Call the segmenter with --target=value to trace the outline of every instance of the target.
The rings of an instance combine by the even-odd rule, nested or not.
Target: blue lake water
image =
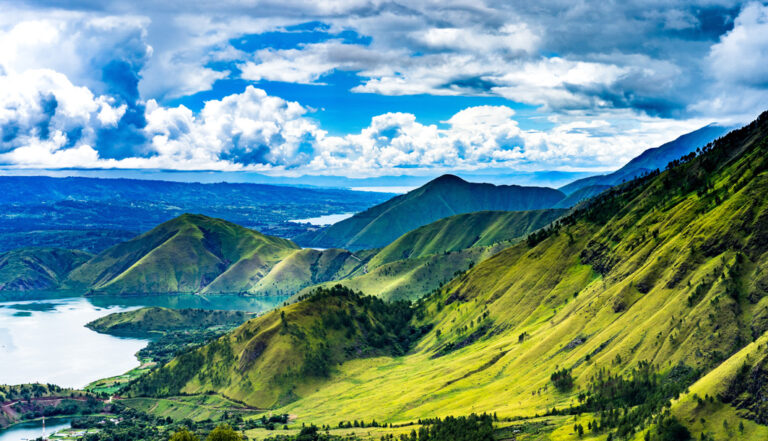
[[[33,440],[42,436],[42,421],[32,421],[34,422],[21,423],[4,430],[0,430],[0,441],[14,441]],[[46,425],[45,436],[49,436],[58,431],[70,427],[70,419],[66,418],[54,418],[46,420]]]
[[[336,223],[351,217],[355,214],[353,213],[341,213],[339,214],[333,214],[310,218],[293,220],[290,220],[290,222],[301,223],[308,223],[312,225],[320,226],[329,225]]]
[[[122,374],[139,365],[134,354],[147,344],[146,339],[120,338],[97,333],[83,326],[87,323],[108,314],[146,306],[161,306],[174,308],[228,309],[263,312],[271,309],[285,301],[288,297],[248,297],[228,295],[209,296],[180,295],[174,296],[124,297],[110,297],[106,296],[0,302],[0,384],[15,384],[39,382],[56,384],[65,387],[80,388],[98,379]]]

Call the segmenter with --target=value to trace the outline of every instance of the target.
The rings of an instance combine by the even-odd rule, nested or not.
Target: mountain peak
[[[458,184],[463,183],[468,183],[464,179],[452,174],[444,174],[428,182],[425,186],[446,185]]]

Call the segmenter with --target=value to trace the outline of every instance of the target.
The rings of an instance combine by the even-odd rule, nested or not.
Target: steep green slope
[[[162,368],[141,379],[131,389],[132,394],[175,395],[182,393],[200,393],[216,391],[258,407],[269,407],[292,401],[300,395],[304,395],[326,379],[339,363],[350,359],[380,355],[399,355],[408,349],[412,339],[418,337],[417,331],[409,325],[413,310],[405,303],[386,303],[374,297],[365,297],[341,287],[320,289],[307,296],[305,300],[249,321],[231,333],[198,350],[185,353]]]
[[[49,290],[57,288],[61,281],[75,268],[81,265],[93,256],[81,251],[56,248],[23,248],[0,254],[0,291],[16,291]]]
[[[590,185],[575,191],[559,202],[555,206],[555,208],[570,208],[603,192],[611,188],[611,186],[605,185]]]
[[[146,307],[135,310],[111,314],[86,324],[88,328],[98,332],[112,335],[145,338],[151,338],[167,332],[193,330],[221,326],[238,326],[255,315],[240,311],[232,311],[192,309],[172,309],[160,307]]]
[[[200,215],[186,214],[165,223],[138,237],[102,252],[70,274],[66,285],[73,288],[92,289],[95,293],[142,294],[190,292],[244,292],[268,272],[271,267],[298,248],[295,244],[287,240],[265,235],[225,221]]]
[[[353,253],[347,250],[335,249],[320,250],[310,249],[302,249],[295,251],[272,268],[268,274],[261,279],[248,291],[253,294],[266,295],[278,295],[293,294],[308,286],[342,279],[350,276],[361,269],[365,265],[372,253],[368,251]]]
[[[486,247],[474,247],[452,252],[446,252],[414,258],[403,259],[385,263],[375,267],[371,267],[370,263],[354,273],[351,277],[319,285],[328,287],[338,284],[356,291],[362,291],[386,300],[416,300],[435,290],[455,277],[457,273],[463,272],[477,263],[493,255],[510,244],[506,242]],[[298,297],[311,291],[315,287],[309,287],[299,292]]]
[[[753,422],[760,418],[766,333],[768,320],[768,112],[753,123],[717,141],[698,156],[688,156],[668,170],[619,186],[595,198],[547,229],[487,259],[419,303],[410,326],[430,330],[407,355],[349,359],[328,372],[330,376],[293,392],[277,412],[298,415],[306,421],[329,424],[355,419],[401,422],[427,417],[488,411],[503,417],[533,418],[544,414],[560,425],[551,429],[550,439],[577,439],[573,424],[582,424],[592,439],[614,438],[643,439],[651,427],[653,440],[678,423],[666,416],[667,401],[671,401],[671,414],[691,430],[708,424],[694,418],[729,417],[717,433],[738,437],[742,424],[749,440],[767,432]],[[198,379],[201,366],[244,366],[248,351],[231,351],[228,364],[178,358],[170,367]],[[242,390],[231,386],[239,377],[227,371],[217,384],[207,379],[203,388],[193,380],[184,381],[183,392],[215,390],[229,394]],[[312,334],[317,345],[334,347],[339,338],[328,326],[318,326]],[[707,401],[694,413],[687,387]],[[259,369],[243,368],[256,381],[271,381],[273,377],[259,375]],[[301,301],[285,310],[324,309]],[[255,398],[243,392],[236,396],[255,404]],[[727,394],[718,378],[736,388]],[[311,351],[291,352],[300,359]]]
[[[378,248],[384,247],[402,235],[414,229],[442,218],[458,214],[487,210],[521,211],[549,208],[565,197],[561,192],[549,188],[510,186],[470,183],[451,175],[444,175],[415,190],[373,207],[350,218],[315,232],[306,233],[295,238],[298,243],[305,247],[340,248],[354,250]]]
[[[444,218],[406,233],[384,248],[372,258],[367,267],[372,268],[401,259],[417,258],[448,251],[456,251],[479,246],[487,246],[521,237],[547,225],[564,214],[567,210],[554,210],[550,209],[516,212],[494,211],[485,211],[463,214]]]

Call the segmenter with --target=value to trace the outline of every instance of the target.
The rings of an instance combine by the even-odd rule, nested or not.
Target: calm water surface
[[[341,213],[339,214],[333,214],[327,215],[311,218],[304,219],[290,220],[290,222],[301,223],[308,223],[312,225],[322,226],[326,225],[330,225],[341,221],[351,217],[355,214],[353,213]]]
[[[31,440],[36,439],[42,435],[42,424],[39,420],[33,422],[23,423],[15,425],[5,430],[0,430],[0,441],[14,441]],[[45,433],[47,437],[58,431],[70,427],[70,419],[47,419]]]
[[[122,374],[138,366],[138,361],[134,354],[147,344],[146,339],[120,338],[94,332],[83,325],[103,316],[144,306],[161,306],[173,308],[227,309],[260,312],[269,310],[285,301],[289,297],[249,297],[221,295],[207,297],[192,295],[170,296],[126,297],[101,297],[55,299],[17,302],[11,301],[0,302],[0,384],[16,384],[38,382],[55,384],[65,387],[81,388],[95,380]]]

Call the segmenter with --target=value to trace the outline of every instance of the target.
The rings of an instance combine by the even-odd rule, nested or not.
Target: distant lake
[[[65,387],[81,388],[95,380],[125,373],[139,364],[134,354],[147,344],[146,339],[120,338],[98,333],[84,327],[86,323],[106,315],[145,306],[161,306],[173,308],[227,309],[263,312],[281,304],[289,297],[249,297],[229,295],[206,296],[185,295],[171,296],[123,297],[102,296],[28,301],[10,301],[0,302],[0,384],[15,384],[39,382],[56,384]]]
[[[0,441],[18,441],[27,439],[30,440],[36,439],[42,435],[42,421],[33,421],[31,422],[21,423],[4,430],[0,430]],[[58,431],[70,427],[70,419],[66,418],[50,418],[46,420],[46,436],[49,436]]]
[[[333,214],[310,218],[293,220],[290,220],[290,222],[299,223],[307,223],[319,226],[330,225],[346,219],[352,217],[355,213],[342,213],[340,214]]]

